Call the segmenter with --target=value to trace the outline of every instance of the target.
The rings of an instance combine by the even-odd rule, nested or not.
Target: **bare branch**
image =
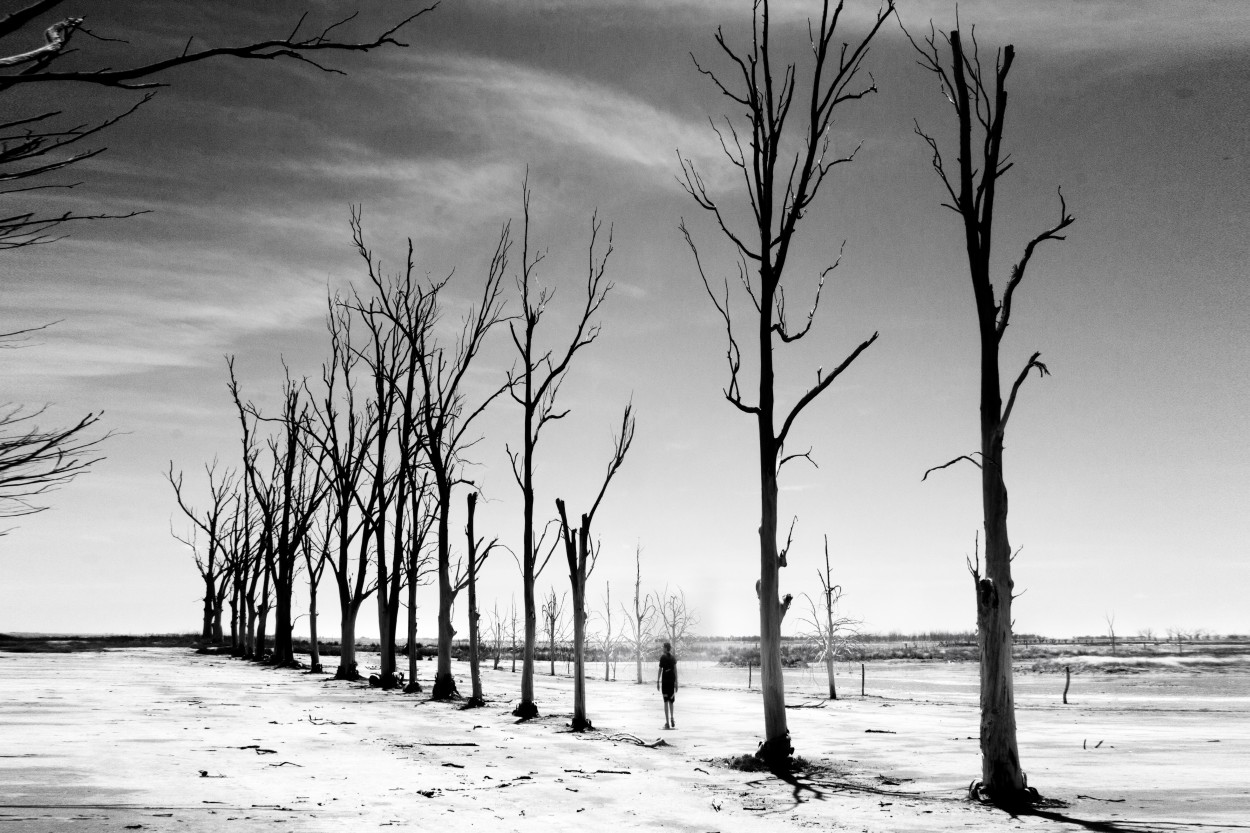
[[[1048,367],[1038,360],[1041,352],[1035,352],[1028,361],[1013,384],[997,430],[998,436],[1002,436],[1014,406],[1018,391],[1028,375],[1030,370],[1036,368],[1040,378],[1049,375]]]
[[[1056,225],[1037,235],[1027,244],[1022,258],[1012,269],[1011,277],[1004,291],[996,325],[997,336],[1000,341],[1009,322],[1012,308],[1012,299],[1016,288],[1022,280],[1027,266],[1037,245],[1046,240],[1065,240],[1067,237],[1058,233],[1074,222],[1074,216],[1067,213],[1066,203],[1060,188],[1059,192],[1060,206],[1060,220]]]
[[[941,465],[933,467],[925,471],[922,477],[922,481],[926,480],[929,474],[935,471],[947,468],[960,461],[966,461],[971,463],[979,469],[982,468],[982,464],[968,455],[961,455]],[[981,452],[973,452],[979,455]]]

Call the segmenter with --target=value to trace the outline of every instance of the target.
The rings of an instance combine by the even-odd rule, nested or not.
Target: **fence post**
[[[1070,684],[1070,666],[1065,666],[1065,687],[1063,693],[1063,704],[1068,704],[1068,700],[1067,697]]]
[[[864,663],[861,663],[861,697],[865,697],[865,682],[866,678],[865,667]]]

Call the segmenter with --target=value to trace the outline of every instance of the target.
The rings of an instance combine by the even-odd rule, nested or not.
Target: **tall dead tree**
[[[355,372],[361,357],[351,342],[352,309],[342,298],[331,296],[328,300],[327,324],[330,337],[331,357],[322,367],[322,387],[317,396],[309,395],[313,403],[308,442],[318,448],[314,458],[319,460],[327,487],[326,499],[333,514],[334,553],[330,561],[339,603],[340,639],[340,657],[335,679],[355,680],[360,678],[356,660],[356,625],[360,607],[377,586],[368,582],[368,565],[370,530],[366,528],[372,517],[369,506],[359,511],[359,495],[364,488],[367,463],[376,425],[373,403],[360,401],[357,397]]]
[[[425,292],[414,279],[413,244],[409,241],[405,269],[394,275],[385,277],[364,241],[360,210],[352,213],[353,242],[366,265],[374,296],[366,302],[357,296],[357,307],[373,337],[369,363],[374,373],[377,434],[374,469],[375,556],[378,568],[380,630],[385,634],[380,681],[386,689],[396,684],[395,636],[397,632],[400,590],[413,569],[413,559],[420,559],[433,517],[421,510],[431,508],[424,499],[431,493],[431,477],[421,453],[425,450],[422,395],[417,386],[428,332],[435,322],[437,292]],[[410,619],[415,630],[415,586],[409,586]],[[387,545],[382,536],[388,525],[391,534],[389,570],[386,563]],[[386,463],[393,446],[393,466]]]
[[[561,499],[555,499],[561,526],[561,534],[569,570],[572,600],[574,676],[574,711],[571,728],[576,732],[594,728],[586,715],[585,690],[585,650],[587,613],[586,608],[586,582],[597,561],[599,548],[591,536],[591,524],[611,480],[621,466],[633,440],[636,422],[630,404],[625,408],[620,434],[614,439],[614,451],[600,489],[588,512],[582,513],[580,527],[571,527],[568,520],[565,502]]]
[[[837,262],[821,272],[805,322],[796,329],[788,319],[782,281],[800,219],[805,217],[830,171],[855,156],[830,157],[831,127],[837,108],[874,92],[876,85],[854,86],[871,41],[894,9],[893,0],[887,0],[867,32],[854,44],[833,45],[843,7],[822,3],[818,21],[808,21],[812,62],[801,85],[796,82],[796,65],[774,66],[768,0],[755,3],[750,47],[739,51],[729,46],[719,28],[714,39],[729,61],[733,82],[696,63],[696,67],[743,115],[740,119],[725,118],[724,128],[713,126],[730,165],[742,174],[752,222],[746,229],[736,229],[728,212],[689,159],[680,158],[684,187],[700,207],[713,216],[720,231],[731,242],[741,282],[752,305],[756,341],[752,353],[758,366],[758,393],[753,403],[744,398],[740,384],[742,359],[730,305],[729,281],[725,279],[722,293],[713,289],[684,220],[680,226],[693,255],[704,286],[727,330],[729,381],[723,392],[733,406],[756,420],[761,501],[759,602],[762,687],[766,737],[756,754],[770,766],[784,767],[793,751],[787,726],[781,658],[781,625],[792,597],[780,598],[779,570],[787,564],[778,547],[778,472],[787,461],[810,457],[810,452],[786,454],[785,444],[798,416],[878,337],[876,333],[859,345],[830,373],[818,368],[815,382],[791,406],[778,409],[775,390],[774,346],[799,341],[811,331],[824,280]],[[798,88],[805,88],[806,100],[799,99],[800,123],[797,140],[785,131]]]
[[[641,546],[637,546],[635,555],[636,567],[633,602],[633,610],[624,609],[629,629],[628,641],[633,650],[636,669],[636,684],[643,684],[642,665],[643,652],[649,649],[653,640],[653,635],[656,612],[655,606],[650,593],[645,594],[641,593],[641,571],[640,562]]]
[[[422,386],[417,412],[423,450],[433,481],[433,493],[437,507],[437,564],[439,595],[437,664],[431,698],[438,700],[459,696],[451,670],[451,650],[455,631],[452,624],[452,609],[458,589],[452,575],[451,560],[450,517],[453,488],[468,481],[463,477],[464,451],[477,440],[470,435],[475,421],[507,387],[507,383],[483,395],[475,404],[467,400],[466,377],[492,328],[503,321],[501,283],[510,246],[509,227],[504,226],[490,261],[479,299],[464,318],[459,334],[450,350],[437,340],[432,326],[425,326],[413,335]],[[432,282],[423,290],[430,323],[438,319],[442,310],[441,295],[448,279]]]
[[[179,509],[207,538],[207,556],[201,559],[195,547],[197,566],[205,585],[201,639],[218,643],[222,642],[221,613],[222,589],[225,585],[229,565],[226,556],[228,544],[228,510],[235,495],[235,475],[233,471],[218,472],[218,459],[205,465],[208,482],[209,505],[201,512],[189,504],[183,494],[183,474],[179,472],[175,474],[172,460],[166,477],[172,487]]]
[[[613,250],[611,228],[604,253],[597,258],[596,247],[601,225],[595,214],[591,217],[587,276],[582,307],[570,338],[559,352],[541,349],[536,342],[537,330],[542,317],[554,295],[554,290],[535,286],[535,270],[545,255],[530,249],[530,194],[527,178],[523,185],[523,223],[521,271],[516,281],[521,301],[521,316],[508,325],[522,367],[509,373],[509,393],[523,410],[523,436],[520,451],[508,450],[513,473],[523,497],[523,524],[520,561],[522,573],[525,633],[520,702],[513,714],[526,720],[539,713],[534,698],[534,666],[537,626],[535,584],[551,553],[539,563],[543,542],[535,530],[534,456],[542,429],[549,422],[560,419],[568,414],[567,410],[557,411],[555,403],[560,386],[576,353],[596,340],[601,329],[591,321],[613,286],[604,280],[607,261]]]
[[[965,459],[980,467],[985,538],[985,576],[975,575],[980,669],[982,779],[972,787],[976,795],[1006,807],[1035,801],[1037,791],[1029,789],[1018,756],[1012,673],[1012,553],[1007,530],[1008,501],[1003,468],[1004,433],[1019,391],[1032,369],[1043,377],[1049,372],[1035,351],[1011,384],[1005,405],[1002,398],[999,349],[1013,310],[1012,302],[1036,247],[1044,241],[1065,239],[1060,233],[1074,221],[1060,192],[1060,220],[1027,242],[1020,260],[1013,265],[1001,296],[997,296],[991,279],[991,243],[998,180],[1014,165],[1002,151],[1007,94],[1005,83],[1015,55],[1011,44],[997,52],[993,68],[982,65],[974,37],[969,55],[957,29],[943,36],[932,29],[922,45],[912,40],[924,68],[937,75],[944,97],[955,109],[958,134],[957,173],[947,172],[938,142],[917,124],[916,131],[932,151],[932,164],[951,201],[943,205],[960,214],[980,337],[980,449],[972,455],[963,455],[924,474]],[[950,53],[944,56],[939,43],[944,41]]]

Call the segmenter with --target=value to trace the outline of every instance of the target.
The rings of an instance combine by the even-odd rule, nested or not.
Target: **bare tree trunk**
[[[356,656],[356,623],[359,601],[354,603],[341,601],[340,644],[340,661],[335,675],[335,679],[348,680],[356,680],[360,679]]]
[[[585,609],[585,589],[589,551],[589,518],[583,514],[580,529],[570,529],[563,500],[557,499],[556,503],[562,526],[562,535],[566,549],[566,556],[569,564],[572,600],[573,634],[574,711],[571,724],[573,731],[578,732],[594,728],[586,714],[585,669],[585,624],[587,616]]]
[[[471,492],[467,497],[467,522],[466,531],[468,539],[468,585],[469,658],[470,666],[472,693],[467,705],[476,707],[485,705],[481,682],[479,650],[479,615],[477,605],[477,571],[478,563],[477,542],[474,536],[474,518],[477,496],[477,492]]]
[[[417,582],[414,569],[410,569],[408,580],[407,645],[408,643],[408,682],[404,689],[406,693],[417,693],[422,690],[418,680],[418,672],[419,650],[416,643],[417,625]]]
[[[239,597],[239,589],[236,583],[232,581],[229,601],[230,617],[229,621],[230,633],[230,642],[232,653],[237,654],[240,644],[240,621],[238,605]]]
[[[249,596],[246,601],[247,613],[247,617],[245,639],[245,655],[250,658],[256,658],[256,627],[258,615],[255,602],[253,598]]]
[[[310,582],[309,611],[310,649],[310,665],[309,670],[313,673],[320,673],[323,669],[320,656],[318,639],[317,622],[318,613],[317,608],[317,587],[315,582]]]
[[[213,637],[213,600],[215,596],[215,587],[214,576],[207,570],[203,577],[205,586],[202,610],[202,617],[201,640],[205,642],[211,641]]]
[[[459,696],[451,668],[451,653],[455,630],[452,624],[452,610],[455,594],[450,573],[450,537],[448,516],[451,498],[451,484],[440,478],[437,484],[439,509],[438,526],[438,576],[439,600],[437,624],[438,630],[438,649],[436,673],[431,696],[437,700],[447,699]]]

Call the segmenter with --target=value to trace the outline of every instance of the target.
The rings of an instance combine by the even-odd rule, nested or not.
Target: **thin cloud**
[[[536,148],[574,150],[592,159],[606,159],[628,167],[646,169],[648,173],[671,182],[676,148],[703,148],[709,144],[706,129],[640,99],[593,82],[490,59],[448,56],[432,59],[430,67],[420,72],[420,81],[439,91],[430,100],[457,104],[454,108],[432,104],[439,117],[461,124],[460,131],[487,137],[491,151],[516,156],[519,141]]]

